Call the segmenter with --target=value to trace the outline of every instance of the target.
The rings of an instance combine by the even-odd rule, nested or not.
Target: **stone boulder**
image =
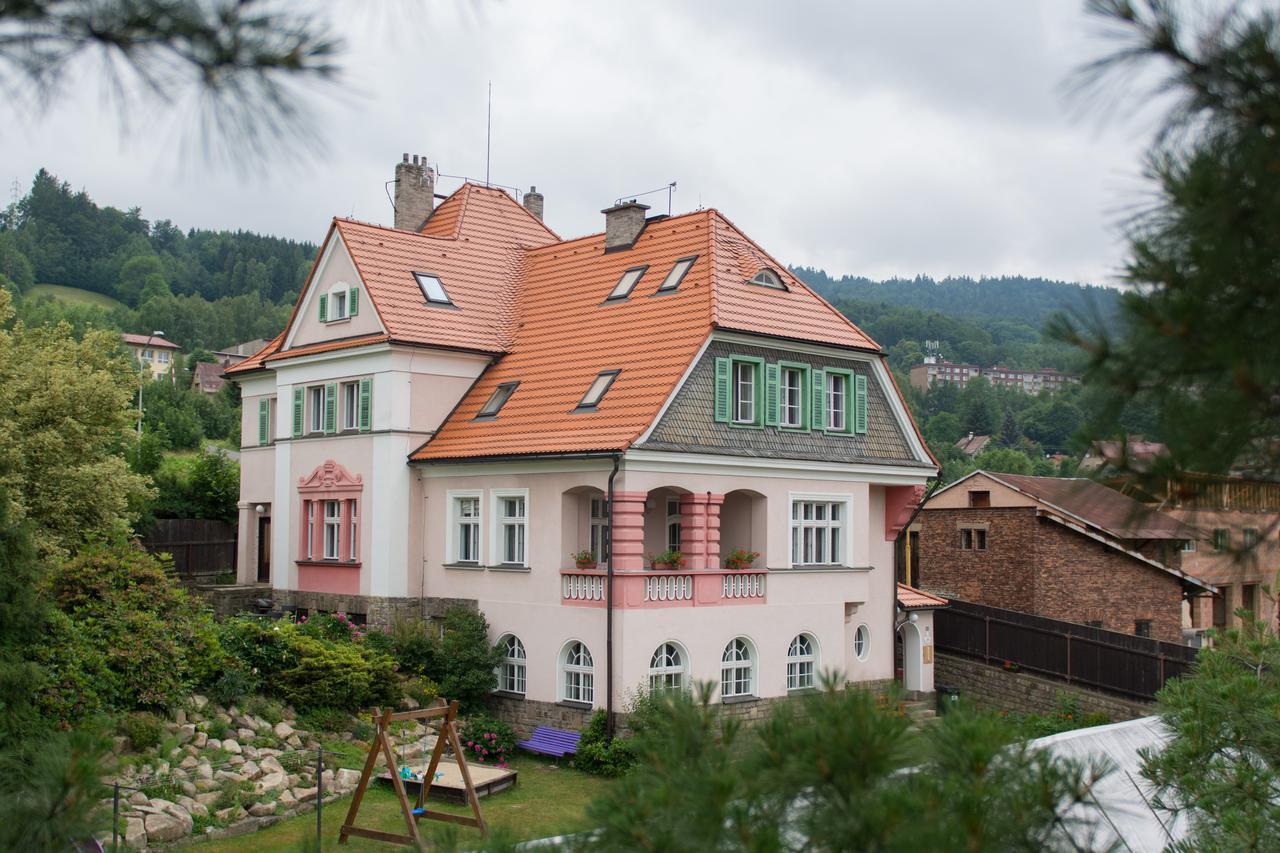
[[[194,739],[196,731],[194,724],[188,724],[179,725],[175,733],[178,739],[178,744],[185,744]]]
[[[157,844],[175,841],[185,836],[189,832],[182,821],[167,813],[153,813],[147,815],[144,821],[145,830],[148,844]]]
[[[253,804],[248,808],[248,812],[251,816],[258,817],[262,817],[274,814],[276,809],[275,802],[259,802]]]
[[[283,721],[274,725],[273,733],[278,739],[285,740],[295,733],[295,729],[288,723]]]
[[[193,707],[197,710],[202,710],[209,704],[209,700],[205,696],[198,694],[192,694],[190,700]]]
[[[335,790],[341,791],[345,791],[353,789],[357,786],[361,776],[360,772],[353,769],[343,768],[338,770],[333,779],[333,786]]]
[[[126,819],[124,835],[124,845],[130,849],[143,849],[147,846],[148,837],[145,825],[144,818],[130,817]]]
[[[234,755],[238,755],[242,753],[242,748],[240,744],[237,740],[228,738],[221,742],[221,749]]]
[[[257,781],[256,790],[260,793],[282,789],[287,786],[287,777],[281,772],[271,772],[263,775]]]
[[[263,771],[255,761],[249,760],[239,768],[239,772],[247,779],[254,780],[263,775]]]

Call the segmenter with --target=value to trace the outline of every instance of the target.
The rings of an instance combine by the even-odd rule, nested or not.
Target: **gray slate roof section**
[[[889,398],[867,363],[833,356],[813,356],[777,348],[713,341],[678,392],[647,441],[634,447],[650,450],[711,453],[744,456],[858,463],[919,465],[890,407]],[[770,427],[758,428],[737,427],[714,421],[714,366],[716,358],[732,355],[754,356],[769,361],[789,361],[821,368],[827,366],[847,369],[868,378],[868,432],[864,435],[829,435],[821,431],[799,432]]]

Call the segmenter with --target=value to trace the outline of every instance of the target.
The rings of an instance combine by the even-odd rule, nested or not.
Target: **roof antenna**
[[[492,90],[492,81],[490,80],[488,84],[488,100],[487,117],[486,140],[486,174],[485,183],[486,187],[490,187],[490,161],[491,139]]]

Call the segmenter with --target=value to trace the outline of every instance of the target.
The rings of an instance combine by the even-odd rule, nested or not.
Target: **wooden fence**
[[[1088,687],[1150,700],[1166,681],[1187,672],[1198,651],[1190,647],[952,599],[949,607],[934,611],[935,644],[939,650],[981,660],[989,664],[1020,669]]]
[[[152,553],[168,553],[173,556],[175,572],[183,579],[195,582],[209,581],[218,575],[236,571],[237,525],[222,521],[205,519],[158,519],[153,527],[142,539],[143,548]]]

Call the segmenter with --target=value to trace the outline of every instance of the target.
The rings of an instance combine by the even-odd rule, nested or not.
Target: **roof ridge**
[[[499,197],[512,205],[554,238],[557,243],[563,239],[541,219],[536,216],[504,190],[499,188],[484,186],[467,180],[463,186],[470,187],[474,190],[484,190],[493,192]],[[461,222],[461,214],[458,221]]]
[[[707,228],[709,247],[708,251],[711,270],[709,285],[710,290],[709,309],[709,320],[713,328],[717,325],[718,315],[716,276],[718,257],[718,212],[713,208],[709,208],[708,219],[711,225]]]
[[[436,240],[452,241],[457,238],[427,234],[417,231],[411,231],[381,224],[369,222],[349,217],[334,216],[334,222],[386,231],[394,234]]]
[[[542,246],[532,247],[531,251],[538,251],[567,246],[571,244],[599,238],[605,235],[605,230],[569,238],[558,238],[558,242]],[[705,208],[674,215],[661,215],[657,217],[652,217],[646,220],[646,226],[663,222],[670,222],[680,219],[713,212],[715,208]]]

